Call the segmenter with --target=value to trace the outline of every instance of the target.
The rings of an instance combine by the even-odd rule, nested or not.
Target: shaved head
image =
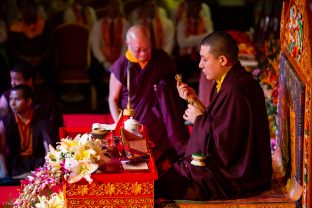
[[[126,42],[128,47],[128,49],[131,53],[138,61],[145,62],[149,60],[151,55],[151,46],[150,35],[149,31],[145,26],[141,25],[135,25],[131,27],[128,30],[126,38]]]
[[[150,35],[149,31],[145,26],[141,25],[135,25],[131,27],[128,30],[127,34],[126,39],[128,43],[134,40],[135,39],[141,39],[150,41]]]

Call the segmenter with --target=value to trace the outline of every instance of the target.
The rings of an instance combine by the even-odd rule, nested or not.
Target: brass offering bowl
[[[108,132],[107,130],[103,129],[93,129],[91,132],[92,137],[96,139],[103,139]]]

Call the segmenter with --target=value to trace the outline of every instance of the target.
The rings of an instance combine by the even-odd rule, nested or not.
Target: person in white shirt
[[[90,70],[90,76],[92,84],[94,85],[100,95],[104,95],[105,96],[108,92],[107,86],[104,86],[105,76],[108,80],[108,71],[109,68],[115,61],[119,56],[125,52],[126,48],[124,43],[127,29],[131,26],[125,18],[122,12],[121,3],[119,0],[109,0],[106,5],[105,12],[106,15],[102,18],[96,21],[90,33],[90,38],[92,57],[91,65]]]
[[[210,15],[203,15],[206,14],[210,14],[208,5],[204,4],[199,0],[185,0],[185,6],[183,11],[179,18],[177,28],[177,43],[179,48],[179,52],[177,60],[177,65],[180,72],[185,78],[187,81],[190,75],[196,73],[197,78],[199,78],[198,62],[199,62],[198,46],[200,45],[202,39],[213,31],[213,23]],[[207,12],[201,12],[205,10]]]
[[[97,19],[96,13],[94,9],[90,6],[88,4],[88,0],[75,0],[75,3],[70,7],[65,10],[64,15],[64,23],[74,23],[81,24],[87,26],[90,30]]]
[[[141,24],[146,26],[150,31],[151,37],[152,47],[157,48],[163,49],[165,51],[170,55],[171,55],[175,46],[175,28],[173,22],[168,18],[165,10],[156,4],[155,0],[145,0],[140,9],[138,10],[136,19],[134,24]]]

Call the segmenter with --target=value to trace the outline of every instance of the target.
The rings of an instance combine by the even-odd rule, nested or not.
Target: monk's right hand
[[[196,95],[196,94],[195,90],[186,84],[182,82],[177,82],[177,89],[180,97],[185,100],[188,100],[188,98],[193,97],[197,96]]]
[[[193,124],[194,124],[195,120],[197,117],[198,116],[203,114],[203,113],[200,109],[195,106],[191,104],[188,104],[188,108],[186,109],[184,114],[183,117],[185,120]]]

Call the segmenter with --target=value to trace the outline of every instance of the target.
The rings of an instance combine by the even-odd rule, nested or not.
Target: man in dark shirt
[[[40,108],[34,108],[32,104],[33,98],[33,93],[31,88],[26,85],[17,85],[10,90],[10,107],[12,111],[0,121],[0,169],[2,172],[1,176],[7,175],[13,177],[22,177],[22,175],[26,174],[44,164],[44,158],[49,149],[48,145],[56,146],[56,142],[57,142],[53,136],[52,130],[50,122],[41,110]]]
[[[59,127],[64,126],[63,118],[63,114],[58,106],[54,96],[52,92],[48,88],[41,86],[36,88],[34,81],[34,69],[32,65],[25,61],[21,61],[21,62],[10,69],[10,81],[12,87],[23,84],[27,85],[31,87],[33,91],[33,99],[32,104],[34,108],[40,108],[46,117],[49,119],[54,130],[54,137],[57,138],[59,137]],[[7,89],[0,97],[0,118],[2,118],[12,111],[9,105],[10,97],[9,99],[11,89]]]
[[[175,163],[169,171],[160,177],[156,184],[156,197],[163,197],[173,199],[180,199],[201,200],[234,198],[257,193],[270,187],[272,171],[269,128],[263,92],[258,82],[241,65],[238,59],[238,47],[233,38],[225,32],[214,32],[203,39],[201,44],[200,53],[201,59],[199,65],[208,80],[216,80],[214,87],[210,95],[210,104],[206,108],[197,98],[194,90],[178,80],[177,85],[180,97],[187,99],[192,98],[196,105],[190,103],[182,118],[194,124],[192,132],[183,158]],[[196,156],[201,156],[204,161],[196,161]]]

